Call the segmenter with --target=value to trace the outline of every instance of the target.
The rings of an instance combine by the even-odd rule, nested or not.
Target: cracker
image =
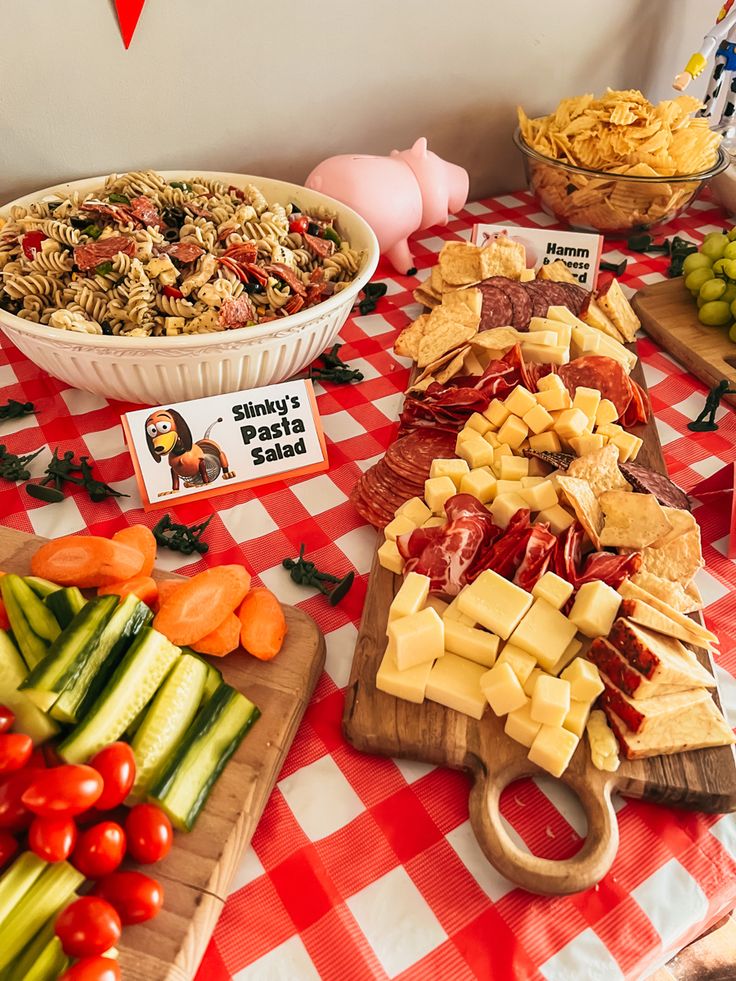
[[[415,301],[426,307],[433,308],[439,305],[442,301],[441,297],[436,297],[434,293],[427,290],[423,287],[416,288],[412,294]]]
[[[589,483],[596,498],[605,492],[613,490],[630,491],[630,486],[622,475],[618,465],[619,455],[617,447],[613,443],[609,443],[600,449],[577,458],[572,461],[567,471],[567,475],[585,480]]]
[[[686,614],[702,609],[702,599],[699,594],[688,591],[681,584],[645,571],[641,570],[631,577],[632,581],[650,594],[666,603],[679,612]]]
[[[480,262],[480,249],[476,246],[463,241],[451,241],[444,244],[439,256],[439,268],[443,283],[443,288],[447,286],[461,286],[475,284],[481,279]]]
[[[457,374],[464,370],[465,357],[469,349],[467,344],[457,351],[447,365],[439,372],[435,376],[437,382],[444,384]]]
[[[444,291],[444,285],[439,265],[438,263],[431,270],[429,281],[429,287],[432,293],[440,297]]]
[[[482,292],[476,288],[469,288],[444,294],[442,301],[442,307],[456,318],[458,322],[470,324],[475,326],[479,326],[482,304]]]
[[[519,280],[522,272],[526,269],[526,251],[524,245],[513,240],[503,233],[487,243],[480,251],[479,255],[481,279],[485,279],[495,276],[503,276],[510,279]]]
[[[601,544],[600,535],[604,525],[604,517],[600,506],[588,482],[576,477],[571,477],[566,474],[560,473],[555,475],[555,482],[565,496],[596,549],[600,548]]]
[[[509,350],[521,342],[522,338],[528,339],[531,335],[527,333],[523,334],[512,327],[497,327],[477,333],[470,342],[474,348],[482,348],[490,350],[504,352]]]
[[[429,316],[429,320],[419,341],[418,352],[416,359],[418,367],[423,368],[445,353],[462,345],[477,333],[477,325],[461,324],[441,306],[434,309]]]
[[[671,526],[671,530],[642,551],[642,571],[679,583],[684,587],[688,585],[697,571],[704,566],[699,526],[690,512],[667,508],[665,514]]]
[[[633,342],[637,332],[642,325],[615,277],[610,282],[604,291],[600,291],[597,296],[597,301],[599,305],[626,341]]]
[[[396,338],[394,344],[394,350],[396,354],[402,357],[408,357],[416,361],[419,350],[419,343],[425,332],[429,323],[429,314],[422,314],[411,324],[403,330]]]
[[[569,283],[579,285],[579,281],[562,259],[557,259],[552,262],[541,266],[538,271],[536,277],[537,279],[558,282]]]
[[[653,494],[641,494],[628,491],[614,490],[605,492],[597,499],[604,516],[604,523],[600,536],[600,545],[636,549],[642,549],[664,535],[672,527],[660,504]]]

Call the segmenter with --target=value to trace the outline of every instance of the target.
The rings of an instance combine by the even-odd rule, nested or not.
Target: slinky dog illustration
[[[152,456],[158,462],[166,455],[170,466],[173,490],[160,492],[158,497],[177,492],[182,478],[186,488],[212,483],[221,473],[224,480],[235,478],[235,473],[230,470],[227,458],[221,447],[209,437],[214,426],[223,421],[220,417],[208,427],[202,439],[194,443],[189,427],[179,412],[170,408],[151,413],[145,423],[147,445]]]

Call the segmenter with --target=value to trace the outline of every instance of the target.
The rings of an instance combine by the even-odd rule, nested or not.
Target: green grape
[[[721,299],[727,288],[724,280],[717,278],[713,278],[703,283],[700,288],[698,298],[706,302],[716,301]]]
[[[716,276],[727,277],[727,274],[725,270],[725,266],[730,260],[726,258],[722,258],[715,261],[712,266],[712,270]]]
[[[685,286],[693,295],[697,295],[700,289],[705,282],[711,279],[715,278],[711,269],[703,268],[699,268],[689,274],[685,279]]]
[[[732,259],[725,259],[724,262],[724,271],[728,279],[736,281],[736,260]]]
[[[736,241],[730,241],[725,250],[724,251],[724,258],[729,259],[736,259]]]
[[[736,343],[736,323],[733,324],[729,330],[729,339],[735,343]]]
[[[697,297],[696,298],[696,304],[698,309],[699,309],[703,306],[706,301],[704,300],[699,296]]]
[[[691,253],[683,260],[683,275],[686,276],[697,269],[713,267],[715,272],[715,263],[707,256],[700,253]],[[720,263],[722,260],[718,260]]]
[[[703,243],[701,247],[701,253],[706,255],[713,260],[723,257],[726,248],[729,243],[727,236],[723,234],[717,234],[712,236],[708,236]]]
[[[711,301],[703,304],[699,311],[698,316],[701,323],[708,326],[722,326],[731,322],[733,318],[731,308],[728,303],[721,301]]]
[[[736,284],[732,283],[728,283],[724,292],[719,299],[730,304],[736,299]]]
[[[728,237],[730,241],[734,241],[736,238],[736,226],[733,226],[727,233],[727,237]]]
[[[732,315],[736,318],[736,301],[732,301],[730,307]]]
[[[718,231],[707,233],[704,237],[703,242],[708,241],[712,239],[720,237],[726,233]]]

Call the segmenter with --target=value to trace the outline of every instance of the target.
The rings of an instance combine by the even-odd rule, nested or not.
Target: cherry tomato
[[[28,836],[28,843],[31,850],[38,856],[48,862],[57,862],[65,860],[73,850],[77,837],[77,829],[73,818],[62,816],[42,817],[36,816],[29,827]]]
[[[134,753],[130,746],[122,741],[111,744],[100,751],[89,761],[89,765],[99,772],[105,784],[102,793],[95,803],[98,810],[109,810],[121,804],[127,796],[134,782],[136,770]]]
[[[117,871],[97,882],[92,894],[106,899],[115,907],[124,925],[142,923],[155,917],[163,906],[163,888],[157,881],[137,871]]]
[[[0,870],[12,859],[19,849],[19,845],[17,841],[12,835],[7,832],[0,832]]]
[[[9,732],[11,729],[15,721],[15,715],[11,709],[4,705],[0,705],[0,734]]]
[[[22,796],[22,803],[34,813],[43,816],[63,815],[74,816],[88,809],[98,801],[103,789],[103,779],[95,769],[86,765],[63,765],[45,771],[35,779]]]
[[[10,630],[10,624],[6,609],[2,599],[0,599],[0,629],[3,629],[7,631]]]
[[[308,218],[302,215],[292,215],[289,220],[289,232],[303,234],[308,231],[309,223]]]
[[[41,230],[34,230],[26,233],[23,237],[21,241],[22,246],[25,257],[30,260],[34,259],[37,252],[41,250],[41,243],[48,237]]]
[[[31,737],[21,733],[2,732],[0,736],[0,774],[8,773],[22,769],[28,762],[33,751],[33,743]]]
[[[58,916],[55,923],[55,932],[61,941],[64,952],[69,956],[77,958],[98,956],[108,950],[118,942],[122,931],[121,921],[117,912],[109,902],[97,896],[90,895],[79,898],[66,907]]]
[[[28,768],[11,774],[0,783],[0,830],[14,832],[25,830],[30,824],[33,816],[22,800],[22,796],[34,780],[47,771]]]
[[[121,826],[113,821],[104,821],[87,829],[80,834],[71,862],[86,878],[97,879],[108,875],[117,869],[125,855],[126,847],[126,836]]]
[[[135,861],[141,864],[150,864],[162,860],[170,851],[173,839],[172,825],[167,815],[156,805],[143,803],[133,807],[126,818],[125,824],[128,852]]]
[[[109,958],[100,956],[84,958],[78,961],[62,975],[59,981],[120,981],[122,976],[118,962]]]

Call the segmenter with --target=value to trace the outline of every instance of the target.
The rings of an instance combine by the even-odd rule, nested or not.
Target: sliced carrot
[[[0,629],[6,630],[10,630],[10,624],[4,604],[0,597]]]
[[[117,541],[139,550],[145,559],[140,574],[144,576],[150,576],[155,564],[157,549],[156,540],[151,530],[145,525],[135,524],[112,535],[113,541]]]
[[[102,537],[72,535],[49,541],[38,549],[31,559],[31,570],[33,575],[48,579],[62,586],[96,587],[129,580],[140,574],[143,563],[143,557],[140,551],[125,544]]]
[[[250,576],[242,565],[223,565],[203,572],[185,582],[161,603],[159,611],[153,621],[153,626],[162,633],[173,643],[179,645],[189,645],[199,640],[217,628],[225,619],[228,613],[232,613],[241,603],[250,586]]]
[[[185,584],[185,580],[169,579],[164,579],[157,582],[158,590],[158,599],[160,606],[178,589]]]
[[[238,614],[241,625],[241,644],[252,655],[262,660],[270,660],[281,650],[287,629],[284,613],[280,603],[274,594],[266,588],[257,588],[250,591],[240,607]]]
[[[190,645],[197,652],[214,656],[225,656],[239,647],[241,624],[239,618],[233,613],[229,613],[223,621],[212,631],[204,637]]]
[[[138,576],[127,581],[99,587],[98,592],[99,596],[114,594],[122,598],[130,594],[134,595],[152,609],[157,605],[159,591],[157,583],[149,576]]]

